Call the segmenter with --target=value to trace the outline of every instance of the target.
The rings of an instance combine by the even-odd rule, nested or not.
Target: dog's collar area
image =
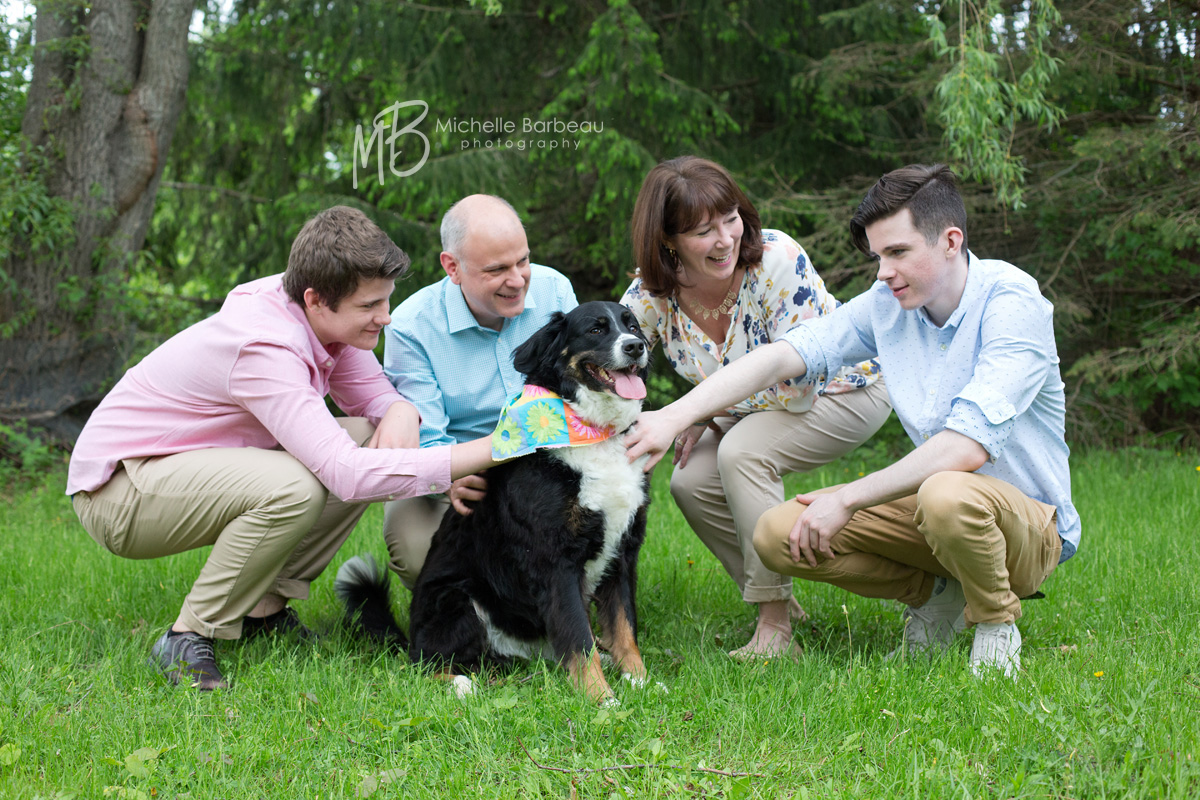
[[[613,426],[594,426],[579,416],[571,404],[553,391],[528,383],[520,393],[511,398],[501,411],[499,422],[492,436],[492,454],[494,459],[503,460],[531,453],[538,449],[590,445],[611,438],[615,433]]]

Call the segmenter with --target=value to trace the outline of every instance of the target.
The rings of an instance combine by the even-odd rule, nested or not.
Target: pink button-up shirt
[[[67,494],[98,489],[110,479],[122,459],[165,455],[206,448],[283,448],[311,470],[332,494],[347,502],[379,500],[444,492],[451,485],[449,446],[420,449],[371,449],[359,447],[328,411],[324,399],[327,393],[347,415],[364,417],[376,424],[392,404],[404,401],[388,381],[373,353],[345,345],[321,346],[301,307],[288,299],[278,274],[236,287],[217,314],[173,336],[125,374],[94,411],[75,445],[69,467]]]

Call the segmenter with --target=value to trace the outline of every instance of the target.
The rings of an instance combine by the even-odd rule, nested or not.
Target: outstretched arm
[[[492,437],[488,435],[465,443],[450,445],[450,453],[451,479],[455,480],[481,472],[497,463],[492,457]]]
[[[718,370],[682,397],[660,410],[640,414],[634,426],[624,437],[630,462],[645,454],[650,456],[645,468],[647,472],[661,459],[676,435],[698,420],[706,420],[755,393],[782,380],[803,376],[806,372],[806,365],[793,346],[785,342],[776,342],[757,349]]]

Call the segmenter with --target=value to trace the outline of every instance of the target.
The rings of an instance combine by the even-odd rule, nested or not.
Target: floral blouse
[[[661,342],[667,359],[677,373],[695,385],[719,369],[756,348],[776,341],[780,335],[804,320],[832,312],[840,304],[826,288],[801,246],[787,234],[773,230],[762,230],[764,252],[761,263],[749,267],[745,272],[724,344],[713,341],[684,313],[675,297],[655,297],[644,289],[640,278],[635,277],[620,302],[632,310],[650,344]],[[790,379],[765,389],[727,410],[736,417],[763,410],[808,411],[814,400],[814,386],[802,380]],[[818,393],[837,394],[868,386],[878,379],[881,369],[874,359],[841,369]]]

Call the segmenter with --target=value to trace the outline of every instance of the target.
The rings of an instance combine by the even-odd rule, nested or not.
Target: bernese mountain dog
[[[368,559],[354,557],[340,568],[335,584],[353,628],[397,648],[451,680],[460,695],[471,692],[470,676],[487,663],[504,663],[515,657],[550,656],[563,664],[575,685],[596,702],[617,702],[602,670],[600,649],[606,651],[630,683],[643,686],[647,673],[637,643],[636,581],[638,552],[645,534],[649,478],[643,471],[644,459],[629,463],[621,435],[640,413],[649,358],[647,343],[631,311],[614,302],[587,302],[567,314],[559,313],[513,353],[514,365],[532,385],[561,396],[583,424],[615,434],[597,443],[538,450],[487,470],[487,494],[466,517],[451,508],[445,514],[413,590],[408,640],[390,612],[387,574]],[[601,639],[595,640],[588,610],[595,602]]]

